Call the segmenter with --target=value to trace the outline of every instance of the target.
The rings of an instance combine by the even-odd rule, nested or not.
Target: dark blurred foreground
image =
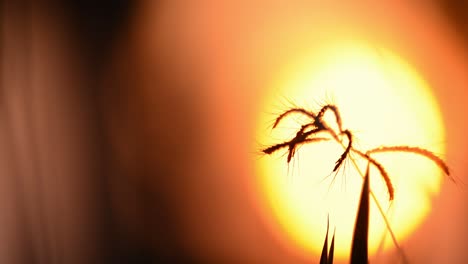
[[[131,1],[10,1],[1,2],[0,12],[1,28],[0,48],[1,52],[0,142],[1,148],[0,170],[1,192],[0,263],[168,263],[187,262],[184,255],[175,243],[174,230],[169,203],[154,197],[150,186],[139,179],[150,173],[144,166],[145,147],[132,146],[142,156],[127,163],[119,161],[109,139],[108,126],[109,115],[118,115],[119,123],[116,129],[140,131],[143,127],[133,127],[128,122],[139,123],[143,120],[128,120],[117,108],[125,108],[126,94],[133,93],[130,87],[107,90],[103,84],[107,68],[111,65],[112,51],[125,32],[134,6],[139,3]],[[131,215],[132,220],[125,221],[121,215]],[[129,137],[129,144],[133,144],[133,137]],[[130,118],[145,118],[138,115]],[[170,178],[170,172],[164,172]]]

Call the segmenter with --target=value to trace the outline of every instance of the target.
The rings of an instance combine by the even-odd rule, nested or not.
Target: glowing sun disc
[[[317,111],[324,102],[337,105],[342,115],[343,127],[354,132],[358,148],[366,150],[383,145],[408,145],[426,148],[443,157],[445,151],[443,122],[437,103],[428,86],[414,69],[390,51],[365,45],[346,43],[314,51],[302,57],[284,69],[276,80],[263,105],[264,112],[260,114],[257,131],[258,139],[262,144],[269,145],[291,139],[301,122],[301,117],[291,118],[281,124],[279,128],[269,131],[272,120],[277,117],[270,111],[283,112],[294,105]],[[336,227],[335,255],[340,258],[348,256],[351,246],[351,241],[361,187],[362,179],[350,163],[346,164],[337,175],[331,174],[335,161],[343,151],[339,145],[331,141],[301,147],[295,158],[288,166],[285,155],[275,154],[261,158],[256,164],[260,189],[277,225],[282,232],[282,240],[309,255],[319,255],[322,249],[328,214],[332,231]],[[430,211],[431,203],[430,197],[439,192],[442,175],[435,165],[424,158],[412,154],[393,153],[374,155],[385,166],[395,188],[395,199],[390,207],[386,185],[376,171],[371,171],[371,187],[384,210],[389,209],[387,217],[400,244],[421,223]],[[385,225],[375,205],[371,202],[369,249],[370,254],[375,253],[384,238],[383,249],[391,248],[392,244],[389,236],[385,234]],[[279,109],[280,96],[288,100]],[[360,162],[361,170],[365,169],[365,164]]]

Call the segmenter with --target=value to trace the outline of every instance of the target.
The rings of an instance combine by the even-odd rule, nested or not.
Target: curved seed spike
[[[333,170],[334,173],[337,169],[338,169],[345,159],[349,153],[351,149],[352,145],[352,135],[350,131],[348,130],[343,131],[343,133],[347,136],[348,140],[348,144],[345,150],[340,157],[336,162],[335,166]]]
[[[300,144],[302,145],[312,143],[324,141],[328,141],[332,139],[329,138],[321,137],[316,137],[314,138],[306,139]]]
[[[271,154],[282,148],[287,147],[289,146],[289,142],[285,142],[283,143],[277,144],[269,147],[262,150],[263,153],[267,154]]]
[[[379,171],[381,175],[386,183],[389,195],[389,201],[392,201],[394,198],[394,188],[388,174],[384,168],[382,164],[381,164],[375,160],[369,157],[369,162],[373,164]]]
[[[337,107],[334,105],[326,104],[328,105],[323,106],[322,108],[317,115],[317,119],[321,121],[319,122],[323,122],[321,120],[323,116],[327,110],[331,110],[334,113],[336,121],[337,124],[340,132],[342,132],[342,121],[341,116]]]
[[[394,152],[406,152],[420,155],[425,157],[433,161],[450,179],[454,181],[453,177],[450,176],[450,173],[448,165],[439,157],[437,155],[430,151],[422,148],[409,146],[381,146],[381,147],[370,150],[366,153],[371,153]]]
[[[279,124],[282,119],[291,114],[295,113],[302,114],[310,118],[315,121],[316,117],[313,113],[301,108],[293,108],[287,111],[286,111],[277,117],[273,126],[273,130]]]

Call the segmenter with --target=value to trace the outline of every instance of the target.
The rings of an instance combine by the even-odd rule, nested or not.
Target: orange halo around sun
[[[262,144],[269,145],[291,139],[300,123],[300,118],[291,118],[272,131],[266,130],[276,116],[269,114],[273,110],[283,111],[294,105],[317,111],[323,102],[336,104],[341,112],[344,128],[353,131],[359,148],[365,150],[383,145],[408,145],[426,148],[443,157],[445,150],[443,121],[436,101],[428,85],[410,65],[390,51],[358,43],[342,43],[305,54],[285,68],[274,82],[263,106],[264,111],[259,116],[257,134]],[[345,258],[349,253],[362,179],[351,165],[344,166],[337,175],[331,174],[334,164],[343,150],[335,142],[324,142],[301,147],[293,161],[287,166],[286,157],[276,154],[261,158],[257,164],[258,179],[261,193],[283,235],[283,240],[309,255],[319,255],[322,249],[328,214],[331,228],[336,230],[335,253],[338,258]],[[378,174],[371,171],[371,187],[382,207],[388,210],[388,219],[400,243],[414,231],[427,215],[432,204],[429,197],[439,192],[442,176],[439,170],[428,160],[411,154],[389,153],[376,156],[387,169],[395,189],[395,198],[391,205],[388,201],[388,194],[385,184]],[[389,235],[385,236],[385,226],[381,216],[372,201],[370,216],[369,245],[370,254],[375,253],[384,238],[383,250],[391,248],[392,244]],[[284,109],[278,109],[279,94],[289,101],[284,103]]]

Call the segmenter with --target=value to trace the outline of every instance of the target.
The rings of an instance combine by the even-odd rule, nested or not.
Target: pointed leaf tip
[[[365,176],[360,200],[354,232],[352,245],[351,256],[351,264],[357,264],[368,263],[368,238],[369,216],[369,167],[370,163],[368,163]]]
[[[329,224],[329,220],[327,216],[327,227],[326,234],[322,251],[320,259],[320,264],[328,264],[328,236]]]
[[[335,235],[335,230],[332,237],[332,240],[328,256],[328,264],[333,264],[334,253],[334,249]]]

